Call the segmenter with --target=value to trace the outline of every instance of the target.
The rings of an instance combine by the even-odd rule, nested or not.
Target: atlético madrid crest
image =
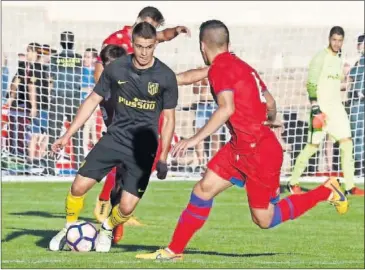
[[[156,83],[149,82],[148,85],[148,93],[153,96],[154,95],[156,95],[158,93],[159,89],[159,85],[160,84]]]

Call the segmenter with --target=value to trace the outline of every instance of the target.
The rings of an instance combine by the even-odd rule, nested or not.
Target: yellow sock
[[[106,229],[111,230],[115,227],[120,224],[122,224],[129,220],[129,218],[133,215],[131,214],[127,216],[123,215],[120,211],[119,205],[115,205],[117,206],[114,206],[108,218],[104,221],[102,226]]]
[[[80,213],[82,209],[83,208],[85,195],[80,197],[73,196],[71,193],[71,191],[70,190],[66,198],[66,220],[67,224],[71,224],[77,221]]]
[[[345,189],[348,190],[352,189],[354,186],[354,170],[353,149],[353,145],[352,140],[347,140],[340,143],[341,166],[344,175]]]

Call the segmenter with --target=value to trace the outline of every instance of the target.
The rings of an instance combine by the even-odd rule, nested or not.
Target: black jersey
[[[118,147],[134,149],[136,145],[143,141],[150,140],[157,143],[157,137],[159,117],[162,110],[167,109],[173,109],[177,106],[178,94],[178,87],[175,73],[163,63],[155,57],[153,66],[147,69],[140,70],[135,67],[132,61],[133,55],[126,55],[112,62],[106,67],[94,89],[96,93],[104,98],[114,111],[112,120],[107,130],[107,133],[100,142],[113,149]]]

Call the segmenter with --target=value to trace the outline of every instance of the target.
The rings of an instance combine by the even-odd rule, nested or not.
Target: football
[[[97,237],[97,230],[94,225],[88,222],[84,221],[79,221],[68,228],[66,236],[67,245],[69,246],[71,250],[79,252],[87,252],[93,250],[95,246],[95,242]]]

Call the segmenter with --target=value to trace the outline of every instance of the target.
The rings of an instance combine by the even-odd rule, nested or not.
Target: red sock
[[[306,193],[300,194],[291,195],[279,201],[277,205],[281,211],[281,221],[280,223],[285,221],[289,219],[294,219],[300,216],[315,206],[319,202],[327,200],[330,195],[332,191],[322,185]]]
[[[101,192],[99,196],[99,200],[102,200],[107,201],[110,199],[110,195],[113,188],[115,184],[116,171],[116,167],[114,167],[108,174],[107,176]]]
[[[195,233],[197,231],[203,226],[209,215],[212,205],[212,200],[205,201],[196,196],[193,192],[191,195],[190,201],[186,209],[182,213],[179,220],[174,232],[172,239],[168,247],[170,250],[177,254],[183,253],[184,250],[190,240]]]

